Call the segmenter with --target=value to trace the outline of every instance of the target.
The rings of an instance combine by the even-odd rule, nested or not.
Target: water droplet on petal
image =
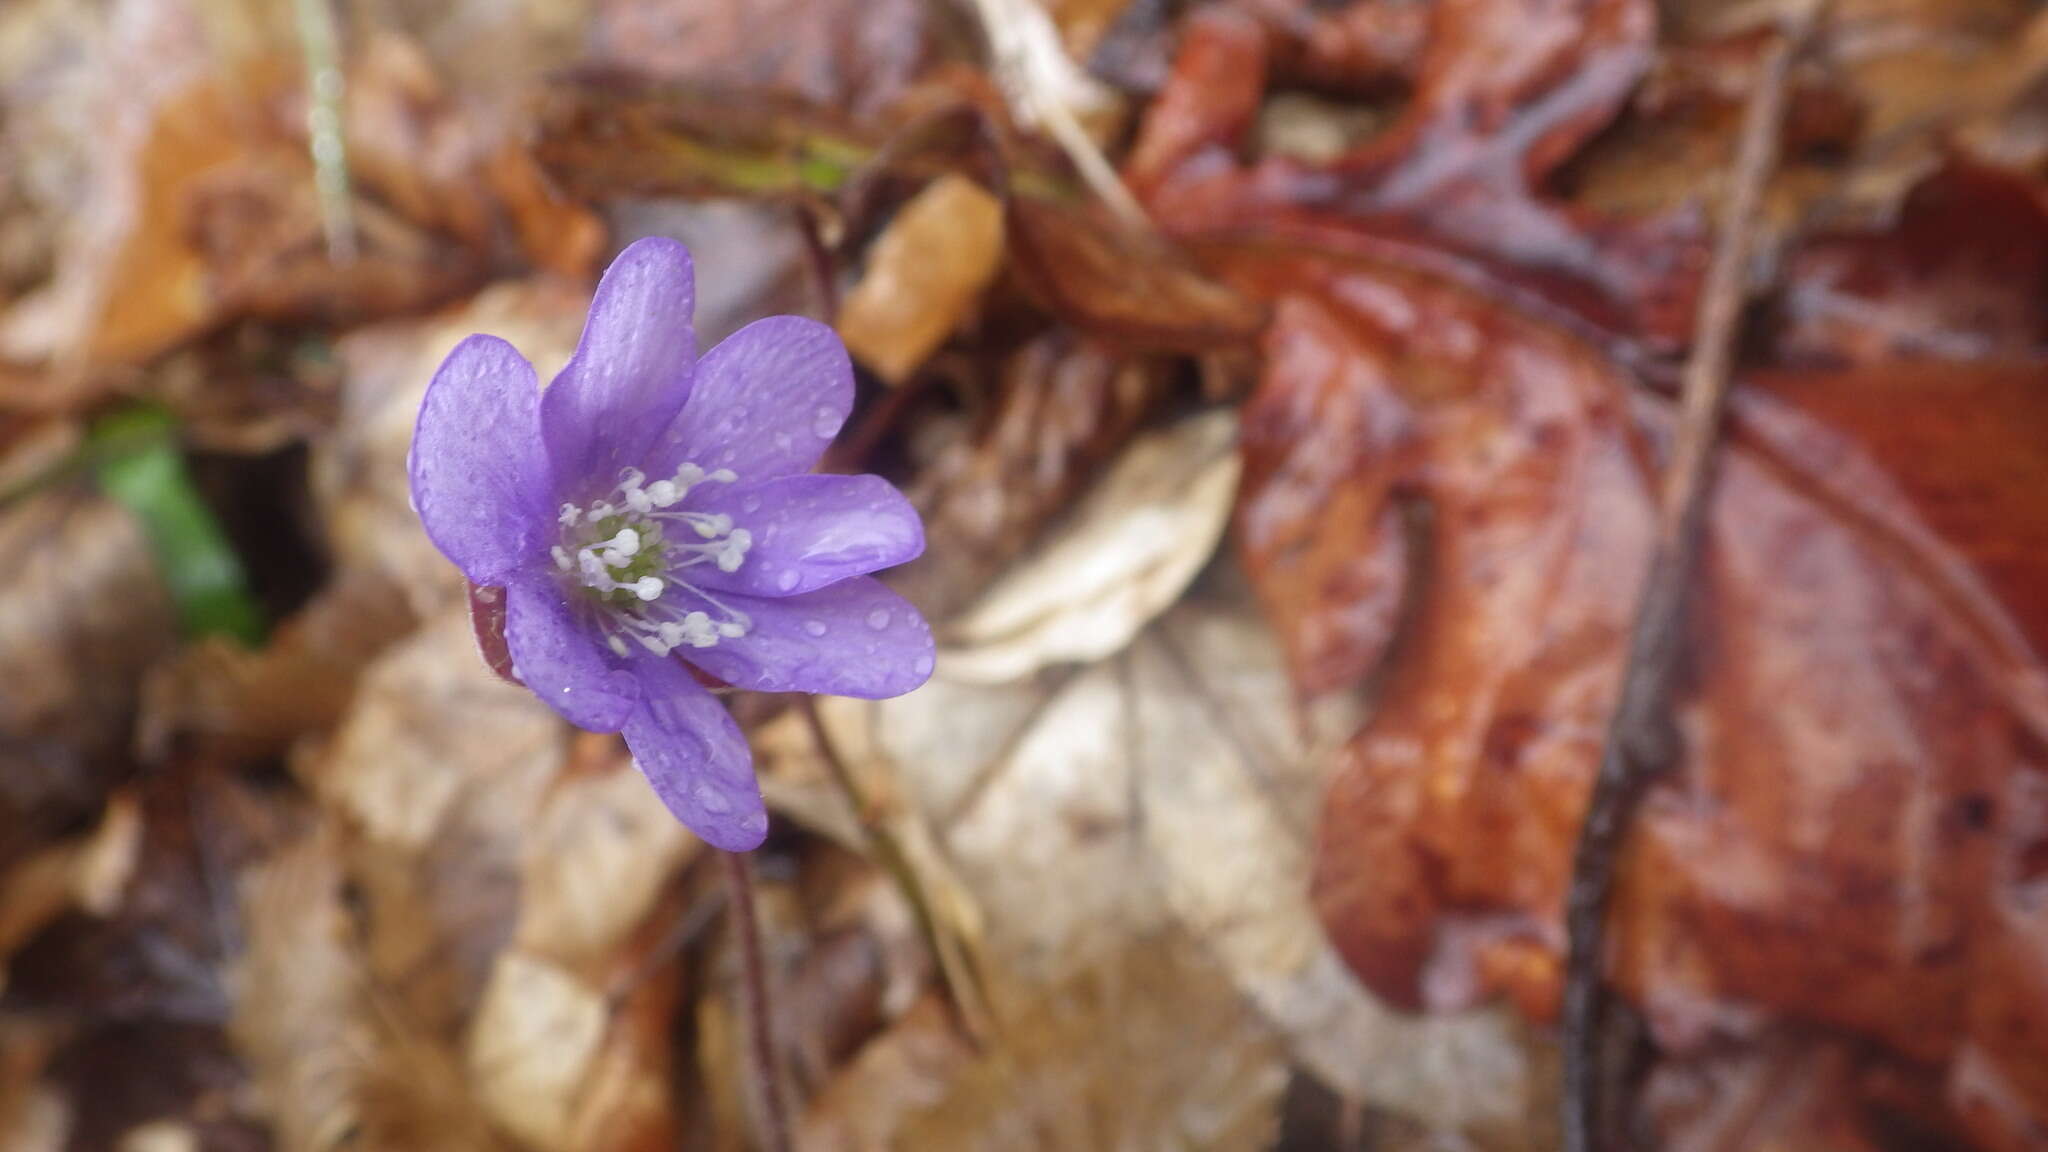
[[[817,410],[814,417],[813,430],[814,434],[821,438],[829,439],[834,435],[840,425],[840,418],[832,408],[820,406]]]
[[[799,582],[801,576],[795,569],[785,569],[776,577],[776,584],[779,590],[786,592],[793,590]]]
[[[767,824],[767,818],[764,812],[755,812],[742,819],[740,826],[741,830],[750,835],[765,831]]]
[[[792,442],[791,436],[785,432],[775,434],[774,439],[776,445],[779,450],[786,451],[790,449]]]
[[[758,511],[761,505],[761,499],[757,496],[748,496],[743,499],[742,503],[743,511],[747,513],[753,513]]]
[[[827,632],[829,627],[822,621],[814,619],[803,622],[803,630],[813,637],[823,637]]]
[[[867,615],[866,622],[870,628],[878,631],[884,629],[889,625],[891,618],[891,611],[886,608],[876,608]]]
[[[933,669],[933,656],[926,654],[919,657],[915,665],[915,674],[921,677],[930,675]]]
[[[704,784],[695,790],[695,799],[704,811],[713,815],[725,814],[732,810],[732,803],[721,791]]]

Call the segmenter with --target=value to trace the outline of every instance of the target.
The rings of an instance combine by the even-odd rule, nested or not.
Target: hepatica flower
[[[602,278],[574,357],[544,392],[531,365],[501,338],[476,334],[455,347],[428,386],[408,465],[413,499],[430,539],[477,585],[503,588],[506,639],[516,676],[570,723],[591,731],[621,731],[641,770],[673,813],[712,845],[737,852],[758,846],[768,826],[747,743],[725,708],[681,663],[739,688],[881,698],[922,685],[933,669],[933,637],[916,610],[866,574],[909,560],[923,550],[922,525],[902,495],[879,477],[808,474],[849,413],[854,389],[848,357],[831,328],[797,316],[772,317],[747,326],[698,358],[692,323],[694,284],[689,251],[676,241],[646,238],[625,250]]]

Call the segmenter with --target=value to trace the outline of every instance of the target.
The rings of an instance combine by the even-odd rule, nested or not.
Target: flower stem
[[[774,1032],[766,967],[755,903],[751,861],[747,853],[723,852],[733,930],[738,940],[745,999],[744,1012],[755,1089],[762,1127],[762,1146],[769,1152],[790,1152],[789,1127],[774,1048]]]

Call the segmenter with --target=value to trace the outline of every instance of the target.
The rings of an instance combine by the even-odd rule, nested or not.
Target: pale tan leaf
[[[480,1099],[494,1121],[524,1143],[543,1149],[568,1149],[578,1093],[599,1052],[606,1026],[606,1011],[602,997],[558,967],[520,952],[503,953],[492,970],[468,1045],[468,1067]]]
[[[1136,439],[1053,536],[997,582],[981,600],[949,629],[949,646],[940,654],[947,678],[978,682],[1010,681],[1056,663],[1101,660],[1124,648],[1148,622],[1175,602],[1212,555],[1228,521],[1242,467],[1235,449],[1236,414],[1219,409]]]
[[[836,325],[850,352],[891,384],[902,382],[978,307],[982,294],[998,272],[1003,252],[1002,206],[994,196],[968,178],[949,174],[938,179],[905,204],[870,250],[863,275],[843,301]]]
[[[615,963],[626,936],[639,926],[674,875],[705,850],[673,817],[623,755],[616,756],[603,772],[567,777],[551,789],[524,836],[521,905],[515,940],[520,949],[594,978]]]
[[[1331,949],[1308,903],[1308,832],[1328,761],[1305,747],[1277,647],[1228,567],[1142,631],[1126,650],[1059,679],[1042,676],[1000,687],[952,682],[945,662],[931,686],[897,700],[834,707],[822,714],[836,746],[868,775],[892,775],[901,804],[936,828],[940,847],[982,912],[1000,1038],[1007,1004],[1115,965],[1136,940],[1196,949],[1257,1011],[1258,1027],[1341,1095],[1410,1118],[1431,1130],[1503,1149],[1543,1146],[1543,1061],[1503,1012],[1415,1018],[1391,1011],[1363,992]]]

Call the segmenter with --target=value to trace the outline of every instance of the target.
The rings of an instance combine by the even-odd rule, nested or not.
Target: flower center
[[[562,542],[550,550],[557,569],[577,582],[596,603],[607,644],[617,655],[626,656],[635,642],[659,656],[684,646],[704,649],[748,633],[752,622],[748,615],[725,604],[689,580],[688,570],[708,563],[729,574],[740,568],[752,543],[751,532],[734,526],[729,515],[678,508],[693,488],[708,483],[731,484],[738,478],[730,469],[706,470],[686,461],[672,477],[648,483],[640,469],[625,468],[615,489],[587,506],[565,503],[561,508]]]

